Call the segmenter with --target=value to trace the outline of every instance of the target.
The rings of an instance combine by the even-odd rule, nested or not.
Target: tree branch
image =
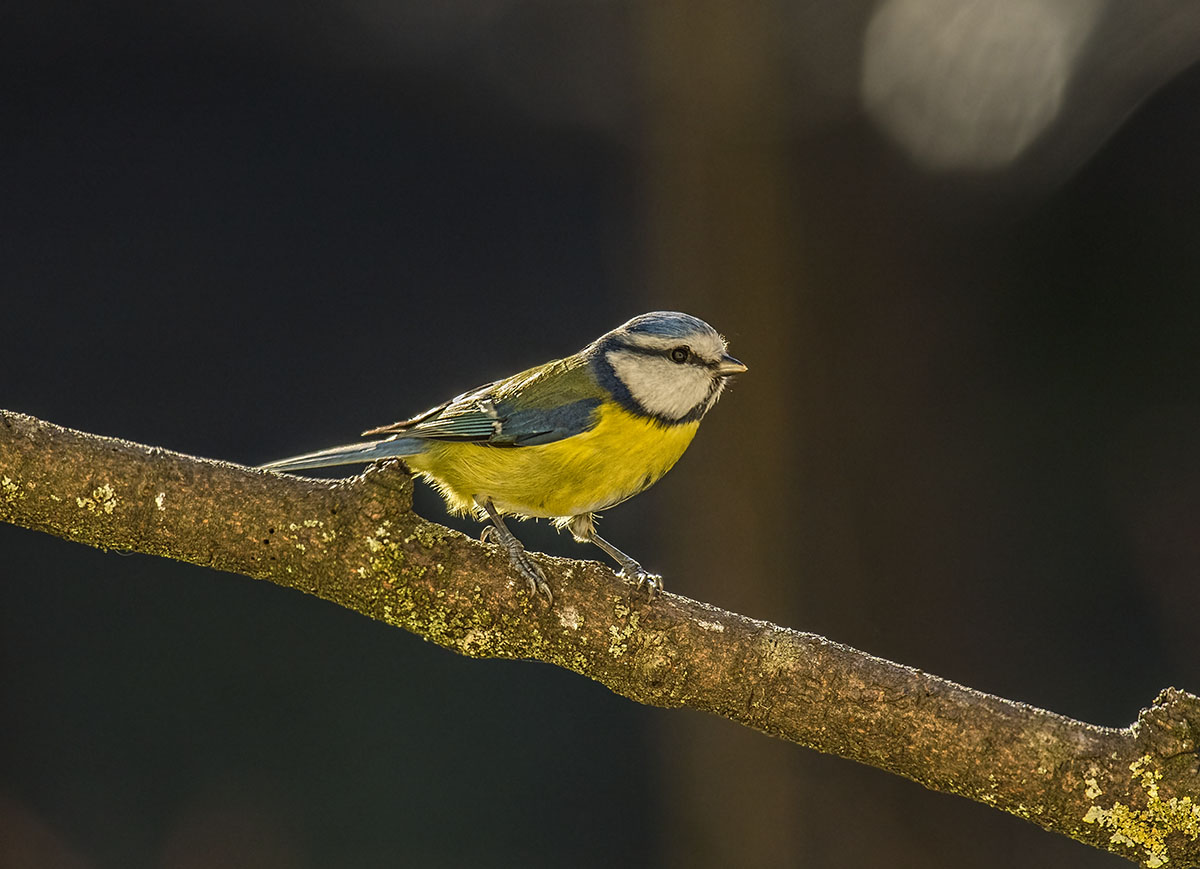
[[[307,592],[473,657],[534,658],[573,670],[641,703],[705,710],[777,737],[902,775],[934,790],[963,795],[1148,867],[1200,865],[1200,697],[1168,688],[1127,729],[1102,728],[970,689],[812,635],[775,626],[672,594],[649,601],[600,564],[537,556],[547,568],[556,604],[531,599],[503,552],[412,514],[411,479],[396,461],[353,478],[332,482],[280,475],[70,430],[23,415],[0,410],[0,520],[96,547],[153,554],[264,579]]]

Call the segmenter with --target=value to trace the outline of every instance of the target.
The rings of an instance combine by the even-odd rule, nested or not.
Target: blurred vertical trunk
[[[783,125],[785,92],[773,45],[773,5],[757,0],[735,3],[671,0],[634,5],[644,106],[643,176],[644,264],[651,305],[683,309],[708,320],[731,339],[732,349],[752,369],[735,388],[737,395],[710,417],[691,453],[687,473],[673,480],[674,498],[691,507],[665,515],[663,540],[688,549],[671,553],[683,593],[747,612],[786,617],[787,549],[791,481],[794,476],[796,384],[787,382],[795,362],[798,323],[796,226]],[[659,865],[691,866],[798,865],[802,799],[795,763],[780,760],[782,745],[699,716],[671,716],[669,737],[658,747],[663,783],[662,848]]]

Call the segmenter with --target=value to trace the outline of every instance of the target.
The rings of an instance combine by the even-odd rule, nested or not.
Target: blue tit
[[[617,562],[623,575],[648,588],[652,596],[661,590],[663,582],[595,532],[595,514],[640,493],[661,478],[683,454],[731,376],[748,368],[728,353],[726,342],[711,326],[696,317],[676,312],[652,312],[633,318],[576,353],[472,390],[411,418],[364,432],[382,439],[323,450],[266,464],[265,469],[290,471],[402,457],[412,471],[435,487],[454,514],[471,513],[492,524],[483,532],[505,547],[515,568],[528,580],[530,591],[553,599],[544,573],[505,524],[503,516],[552,519],[557,528],[568,528],[577,541],[594,543]]]

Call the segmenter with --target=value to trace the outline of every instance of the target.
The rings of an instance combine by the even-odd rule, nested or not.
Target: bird
[[[732,376],[748,371],[747,366],[729,354],[726,340],[707,322],[682,312],[656,311],[636,316],[573,354],[473,389],[408,419],[367,430],[362,435],[379,439],[339,446],[272,462],[259,467],[280,473],[398,458],[439,492],[454,515],[470,514],[487,523],[481,538],[504,546],[512,564],[527,582],[530,595],[542,594],[552,606],[554,600],[545,573],[506,525],[504,517],[551,519],[558,530],[567,529],[577,541],[596,545],[617,563],[620,575],[647,589],[651,599],[663,590],[663,580],[596,533],[596,515],[649,488],[674,466],[693,440],[701,421],[717,402]]]

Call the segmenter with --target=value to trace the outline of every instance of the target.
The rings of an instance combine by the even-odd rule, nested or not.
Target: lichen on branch
[[[1149,867],[1200,865],[1200,697],[1168,688],[1126,729],[1099,727],[971,689],[808,633],[794,631],[669,593],[652,600],[600,564],[538,556],[551,582],[555,605],[531,597],[503,551],[423,519],[411,511],[412,480],[399,462],[373,467],[358,477],[333,481],[283,475],[74,431],[16,413],[0,410],[0,520],[99,548],[143,552],[229,571],[301,590],[473,657],[535,658],[580,673],[639,703],[702,710],[797,744],[888,770],[938,791],[959,794]]]

